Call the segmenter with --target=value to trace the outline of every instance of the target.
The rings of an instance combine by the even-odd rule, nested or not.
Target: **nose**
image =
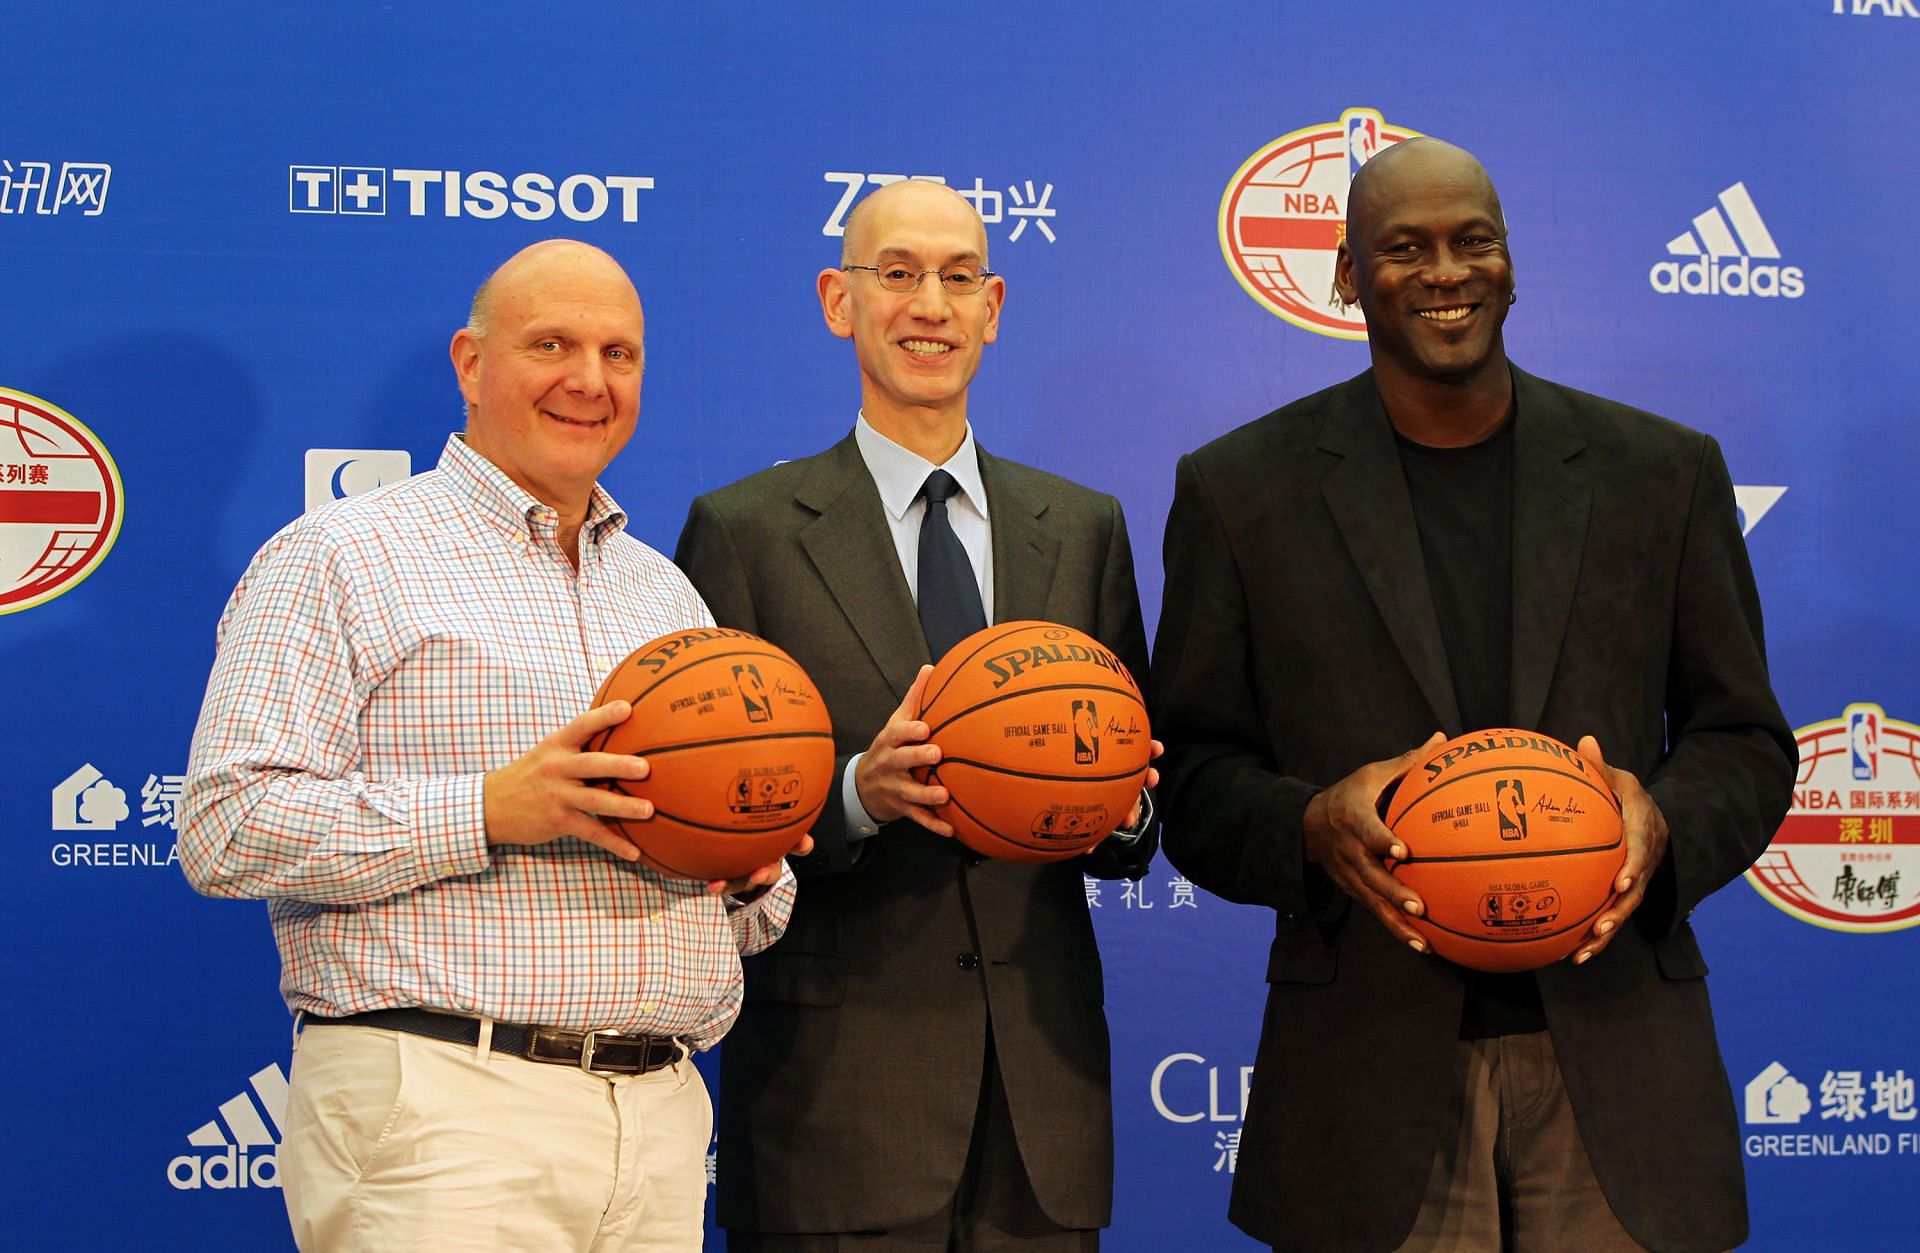
[[[915,317],[929,321],[944,321],[951,315],[951,299],[937,272],[929,272],[923,275],[909,302],[909,310]]]
[[[594,352],[581,352],[576,355],[566,376],[566,385],[570,391],[591,398],[597,398],[607,393],[606,364],[600,353]]]
[[[1430,286],[1447,288],[1460,286],[1469,279],[1469,269],[1465,261],[1447,243],[1440,243],[1435,247],[1425,274],[1425,282]]]

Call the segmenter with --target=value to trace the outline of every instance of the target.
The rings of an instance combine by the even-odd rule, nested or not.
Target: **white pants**
[[[278,1153],[282,1185],[296,1241],[302,1250],[637,1250],[679,1253],[701,1249],[707,1184],[705,1161],[713,1114],[705,1086],[689,1059],[646,1075],[606,1077],[402,1033],[358,1026],[312,1026],[296,1042],[284,1143]]]

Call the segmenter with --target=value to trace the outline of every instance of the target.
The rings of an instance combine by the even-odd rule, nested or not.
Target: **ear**
[[[469,407],[475,404],[478,386],[478,372],[481,353],[479,340],[470,329],[463,327],[453,336],[450,346],[450,356],[463,397]]]
[[[1337,249],[1334,282],[1334,287],[1341,300],[1349,306],[1358,305],[1358,289],[1354,272],[1354,259],[1347,241],[1343,239],[1339,244]]]
[[[827,327],[835,336],[845,339],[852,337],[853,331],[848,274],[837,268],[821,270],[817,280],[817,290]]]
[[[982,296],[988,305],[987,317],[982,337],[983,343],[993,343],[997,338],[1000,315],[1005,299],[1006,286],[1003,278],[996,275],[988,280],[988,285]]]

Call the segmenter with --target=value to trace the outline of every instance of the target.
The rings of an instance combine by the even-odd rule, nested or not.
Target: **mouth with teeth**
[[[937,341],[922,339],[907,339],[900,342],[900,346],[910,353],[920,357],[929,359],[941,357],[953,351],[953,345]]]
[[[595,428],[603,425],[604,419],[574,418],[548,410],[542,410],[543,414],[549,418],[565,425],[581,428]]]
[[[1418,310],[1419,316],[1426,320],[1444,323],[1456,322],[1465,318],[1477,308],[1477,304],[1466,304],[1434,309]]]

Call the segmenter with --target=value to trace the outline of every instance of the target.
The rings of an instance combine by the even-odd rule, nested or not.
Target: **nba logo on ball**
[[[766,689],[756,665],[747,664],[733,666],[733,674],[738,686],[746,717],[751,723],[763,723],[772,719],[772,708],[767,699]]]
[[[1321,334],[1352,340],[1366,339],[1365,321],[1359,309],[1337,307],[1331,296],[1337,246],[1344,240],[1348,184],[1361,166],[1385,148],[1421,133],[1388,123],[1375,109],[1347,109],[1338,121],[1311,125],[1279,137],[1255,152],[1236,172],[1221,199],[1218,234],[1225,260],[1242,287],[1266,309],[1294,325]]]
[[[1080,765],[1089,765],[1098,762],[1099,751],[1097,704],[1091,700],[1073,700],[1072,705],[1074,736],[1074,762]]]
[[[1499,821],[1499,835],[1502,840],[1520,840],[1526,837],[1526,819],[1523,781],[1519,779],[1503,779],[1495,783],[1496,809]]]

